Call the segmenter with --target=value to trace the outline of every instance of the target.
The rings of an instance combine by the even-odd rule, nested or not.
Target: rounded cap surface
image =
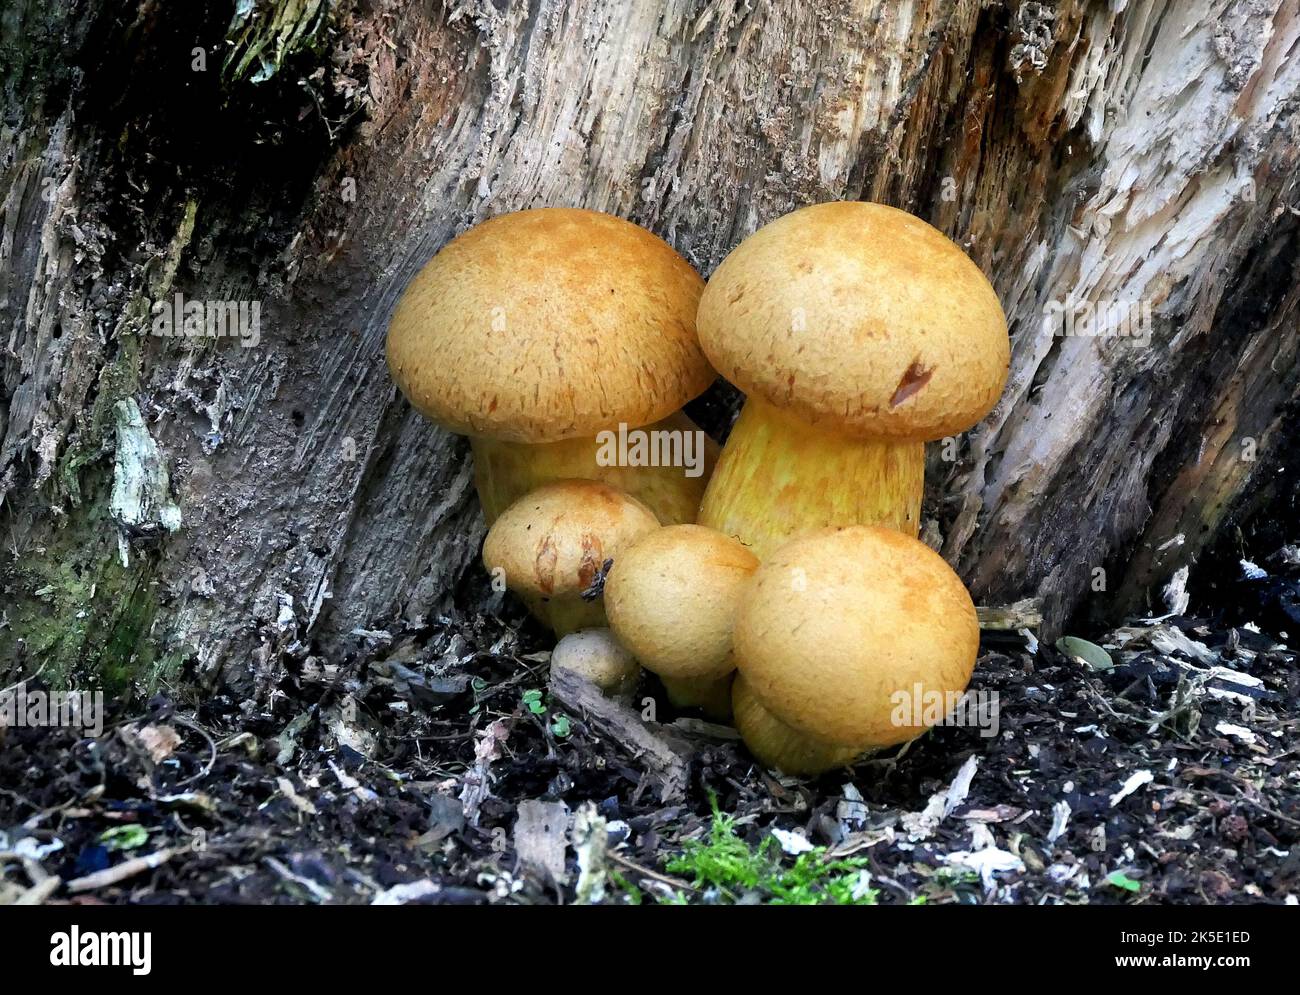
[[[759,560],[736,539],[701,525],[685,524],[662,528],[643,535],[622,553],[612,568],[605,587],[605,607],[612,631],[644,667],[666,678],[714,680],[732,671],[732,632],[738,599],[743,585],[758,567]]]
[[[387,356],[392,378],[414,407],[430,419],[458,433],[529,443],[557,441],[591,434],[624,422],[636,427],[663,418],[703,391],[716,376],[701,353],[695,331],[695,315],[703,283],[696,271],[663,240],[636,225],[612,216],[580,209],[544,208],[503,215],[486,221],[452,240],[413,278],[397,306],[388,331]]]
[[[795,775],[811,775],[851,764],[870,750],[831,744],[800,733],[778,719],[758,701],[742,674],[737,673],[732,689],[733,722],[750,752],[764,765]]]
[[[855,438],[884,437],[929,441],[964,431],[986,416],[1001,395],[1010,362],[1006,318],[988,279],[955,243],[919,218],[882,204],[838,202],[805,207],[764,226],[731,252],[712,275],[700,303],[698,326],[701,345],[716,369],[736,386],[812,423]]]
[[[736,664],[759,700],[773,715],[799,732],[836,745],[877,748],[910,740],[946,715],[968,683],[978,654],[979,630],[974,604],[961,581],[942,558],[923,543],[891,530],[870,525],[818,531],[790,542],[764,561],[742,594],[733,634]],[[936,715],[924,719],[927,703],[945,702]]]
[[[621,646],[608,628],[590,628],[567,634],[558,641],[551,655],[551,668],[574,672],[593,683],[608,695],[616,696],[630,693],[635,689],[641,668],[625,648]]]
[[[655,516],[645,505],[618,489],[589,480],[562,480],[536,488],[510,505],[490,528],[483,548],[483,562],[489,571],[503,570],[507,587],[523,595],[541,598],[578,595],[592,585],[607,559],[614,558],[638,536],[660,526]]]

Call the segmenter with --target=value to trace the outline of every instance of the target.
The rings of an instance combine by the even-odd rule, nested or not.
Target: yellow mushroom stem
[[[647,505],[664,525],[694,523],[702,497],[718,458],[719,445],[680,411],[660,421],[628,432],[629,451],[609,459],[611,441],[617,451],[618,429],[612,429],[612,437],[594,436],[540,444],[512,442],[476,436],[471,439],[475,462],[475,481],[488,526],[516,499],[542,485],[560,479],[591,479],[619,488]],[[664,465],[628,465],[653,460]]]
[[[735,725],[751,754],[767,767],[775,768],[792,775],[813,775],[846,766],[873,751],[866,748],[847,747],[818,740],[795,730],[772,714],[755,696],[742,674],[737,673],[732,688],[732,701]]]
[[[752,395],[743,407],[704,494],[698,522],[739,539],[761,560],[792,538],[823,527],[861,524],[886,526],[915,538],[918,534],[924,483],[924,442],[877,439],[852,439],[810,424]]]
[[[718,679],[689,679],[659,676],[670,702],[677,708],[699,708],[707,718],[722,722],[728,721],[732,714],[732,688],[733,671]]]
[[[520,598],[528,608],[531,614],[554,632],[557,637],[563,637],[581,630],[607,627],[607,621],[603,600],[599,598],[589,601],[583,599],[579,594],[571,593],[548,598],[534,595],[521,594]]]

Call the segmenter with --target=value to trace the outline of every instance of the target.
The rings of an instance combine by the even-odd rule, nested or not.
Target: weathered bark
[[[3,0],[6,108],[0,180],[0,293],[6,327],[0,403],[0,658],[127,679],[193,661],[201,674],[254,672],[285,647],[347,649],[351,632],[442,611],[476,557],[482,533],[464,443],[419,420],[393,391],[382,362],[385,322],[406,279],[451,235],[487,215],[530,206],[573,203],[630,217],[666,237],[705,273],[761,223],[804,203],[847,196],[883,200],[927,217],[966,247],[995,283],[1013,328],[1013,370],[1004,401],[984,424],[955,445],[932,446],[928,531],[985,601],[1041,594],[1050,631],[1082,606],[1129,610],[1212,541],[1280,444],[1284,406],[1297,397],[1297,94],[1300,88],[1300,0],[1062,0],[1058,3],[712,2],[361,3],[259,0],[253,17],[231,20],[234,4]],[[150,305],[182,292],[188,300],[262,302],[257,345],[153,337]],[[1045,334],[1044,307],[1078,302],[1151,305],[1151,341]],[[163,474],[182,521],[173,533],[155,510],[124,513],[113,492],[159,495]],[[157,459],[117,405],[135,400]],[[194,71],[194,46],[206,46],[207,71]]]

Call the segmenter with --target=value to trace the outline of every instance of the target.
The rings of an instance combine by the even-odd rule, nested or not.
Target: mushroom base
[[[558,638],[583,629],[607,628],[608,624],[602,597],[588,603],[580,598],[560,597],[548,599],[530,596],[520,596],[535,618],[552,630]]]
[[[530,444],[475,437],[471,439],[475,460],[475,480],[486,521],[489,527],[514,500],[544,484],[563,479],[591,479],[616,487],[647,505],[663,525],[694,523],[704,491],[718,458],[719,445],[680,411],[660,421],[629,432],[627,452],[614,452],[615,460],[607,460],[612,442],[595,435],[550,443]],[[611,430],[613,449],[618,450],[618,430]],[[672,465],[631,465],[645,462],[676,463]],[[681,464],[695,462],[695,468]]]
[[[881,525],[914,537],[918,536],[924,484],[924,443],[914,441],[850,440],[809,424],[752,396],[746,401],[705,491],[698,522],[737,538],[762,560],[791,538],[825,527],[844,525]]]
[[[699,708],[706,717],[717,721],[728,721],[732,715],[732,693],[731,688],[733,673],[729,673],[722,678],[715,680],[660,678],[670,702],[677,708]]]
[[[867,747],[847,747],[818,740],[795,730],[772,714],[756,697],[742,675],[738,673],[732,687],[733,722],[749,751],[766,767],[775,768],[792,775],[813,775],[848,765],[874,751]]]

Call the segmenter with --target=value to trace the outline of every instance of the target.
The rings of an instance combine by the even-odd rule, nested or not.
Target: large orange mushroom
[[[758,230],[727,256],[710,279],[699,306],[698,325],[701,346],[718,371],[748,395],[704,496],[698,522],[737,537],[762,558],[791,537],[829,525],[881,524],[914,536],[918,533],[924,471],[924,443],[969,429],[989,412],[1002,392],[1010,358],[1005,316],[989,281],[957,245],[919,218],[877,203],[843,202],[804,207]]]
[[[699,431],[678,409],[710,385],[715,375],[699,348],[694,323],[703,280],[666,242],[632,223],[604,214],[580,209],[544,208],[503,215],[478,225],[448,243],[411,281],[391,318],[386,355],[393,380],[416,409],[436,423],[471,438],[480,500],[489,525],[519,496],[557,478],[596,479],[620,488],[649,505],[665,523],[694,521],[715,450],[701,432],[703,467],[633,466],[601,459],[597,433],[625,428],[670,432]]]
[[[970,679],[978,655],[979,627],[973,602],[959,578],[939,555],[917,540],[885,527],[852,526],[815,531],[783,546],[762,563],[740,596],[733,641],[738,677],[733,697],[737,724],[752,752],[761,760],[794,773],[812,773],[914,738],[948,713],[911,705],[933,699],[955,705]]]

